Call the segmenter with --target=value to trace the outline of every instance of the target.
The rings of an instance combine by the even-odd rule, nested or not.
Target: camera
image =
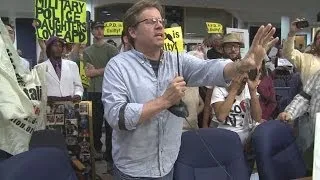
[[[303,20],[295,22],[296,27],[300,29],[309,27],[310,25],[308,21],[306,20]]]

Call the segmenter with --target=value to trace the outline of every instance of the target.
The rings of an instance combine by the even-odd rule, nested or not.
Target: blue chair
[[[177,161],[176,161],[174,169],[174,180],[215,180],[213,179],[221,180],[246,180],[250,177],[243,151],[243,147],[240,140],[239,136],[234,132],[223,129],[216,128],[198,129],[199,134],[204,140],[215,158],[221,165],[221,166],[212,158],[199,137],[198,136],[195,131],[187,131],[182,134],[181,146]]]
[[[279,112],[283,112],[286,107],[292,100],[290,94],[290,87],[275,87],[276,95],[277,104],[278,106],[278,110]]]
[[[300,178],[306,176],[306,167],[301,155],[295,142],[295,139],[293,135],[293,129],[286,124],[280,121],[272,120],[267,122],[263,123],[256,128],[252,136],[252,140],[254,152],[256,155],[257,168],[258,170],[260,180],[286,180]]]
[[[6,160],[0,162],[0,179],[3,180],[77,180],[76,175],[72,167],[69,159],[64,152],[57,148],[38,148],[13,156]]]

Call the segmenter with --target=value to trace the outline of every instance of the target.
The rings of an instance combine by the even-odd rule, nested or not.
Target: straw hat
[[[240,46],[240,48],[244,48],[244,45],[243,40],[238,33],[229,33],[225,35],[224,36],[222,40],[222,45],[224,45],[226,43],[238,43]]]

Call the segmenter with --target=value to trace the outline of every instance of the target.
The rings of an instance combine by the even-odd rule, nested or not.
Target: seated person
[[[239,136],[243,144],[245,144],[249,136],[252,129],[256,123],[253,121],[260,122],[261,120],[262,112],[260,107],[258,94],[257,93],[257,87],[259,83],[259,74],[254,81],[249,80],[248,76],[246,73],[234,78],[231,82],[230,86],[226,88],[222,87],[215,87],[212,94],[211,105],[215,113],[216,119],[219,123],[218,128],[222,128],[230,130],[236,132]]]

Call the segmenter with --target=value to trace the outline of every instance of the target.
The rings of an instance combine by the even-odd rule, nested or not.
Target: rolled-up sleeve
[[[233,61],[229,60],[221,60],[217,59],[209,60],[202,60],[196,57],[187,54],[183,54],[182,57],[183,61],[182,65],[183,75],[189,87],[190,86],[212,86],[217,85],[215,86],[225,87],[227,84],[226,80],[224,76],[224,67],[229,63]]]
[[[121,74],[120,68],[118,66],[116,62],[111,59],[107,65],[104,72],[104,76],[102,88],[102,100],[104,107],[104,116],[105,118],[113,129],[122,130],[134,130],[137,126],[142,112],[143,104],[135,103],[130,103],[128,99],[129,93],[125,83],[124,79]]]

